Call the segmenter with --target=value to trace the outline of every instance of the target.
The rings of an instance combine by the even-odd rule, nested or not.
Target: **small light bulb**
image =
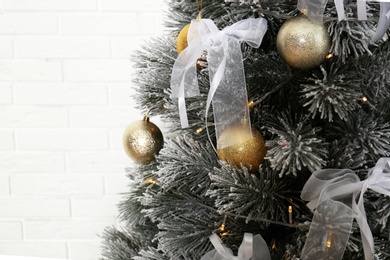
[[[197,134],[201,133],[203,130],[203,128],[198,128],[196,131]]]
[[[330,52],[327,56],[326,54],[326,59],[331,59],[333,56],[332,52],[331,54]]]
[[[249,103],[248,101],[248,105],[249,107],[253,105],[254,103],[254,101],[250,101]]]
[[[368,102],[368,98],[366,96],[362,96],[361,99],[361,100],[363,103],[367,103]]]
[[[292,205],[288,206],[289,223],[292,224],[293,220],[292,222],[292,215],[293,209],[292,211],[292,206],[290,206]]]

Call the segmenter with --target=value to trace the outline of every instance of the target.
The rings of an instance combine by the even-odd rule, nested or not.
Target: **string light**
[[[271,245],[271,249],[274,250],[276,249],[276,240],[274,239],[272,239]]]
[[[361,99],[362,104],[363,103],[367,103],[368,102],[368,98],[366,96],[362,96]]]
[[[225,213],[223,221],[219,229],[220,231],[224,231],[225,229],[227,217],[227,216]]]
[[[331,59],[333,56],[332,52],[331,54],[330,52],[327,56],[326,54],[326,59]]]
[[[254,105],[254,101],[253,100],[249,102],[248,103],[249,108],[250,107]]]
[[[326,247],[329,248],[331,247],[332,233],[331,231],[328,231],[328,236],[326,244]]]
[[[143,185],[149,185],[148,188],[152,187],[153,185],[157,184],[157,181],[155,180],[151,177],[150,177],[146,179],[145,180],[143,183]]]
[[[293,221],[292,220],[292,215],[293,209],[292,211],[292,206],[290,206],[292,205],[288,206],[288,212],[289,218],[289,222],[291,225]]]
[[[196,131],[197,134],[201,133],[203,130],[203,128],[198,128]]]

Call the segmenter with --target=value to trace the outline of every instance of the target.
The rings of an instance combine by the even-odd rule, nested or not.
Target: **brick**
[[[68,113],[67,108],[63,107],[46,107],[24,106],[17,106],[13,107],[3,107],[0,111],[0,127],[12,128],[19,127],[36,127],[51,128],[56,127],[60,128],[68,126]]]
[[[46,239],[57,240],[55,239],[78,240],[82,239],[97,240],[99,239],[98,235],[102,234],[105,227],[109,226],[114,224],[115,220],[87,220],[25,220],[25,235],[26,239]]]
[[[62,69],[61,62],[57,61],[30,60],[7,60],[5,61],[0,61],[0,81],[10,81],[14,82],[21,81],[62,81],[63,77],[62,74]]]
[[[29,13],[23,12],[21,13],[3,13],[0,17],[0,34],[13,34],[17,35],[24,34],[54,34],[58,32],[58,22],[57,15],[50,13]]]
[[[10,195],[10,190],[9,186],[10,188],[9,177],[7,176],[0,176],[0,196],[9,195]]]
[[[15,39],[15,47],[18,58],[89,58],[93,59],[110,57],[110,44],[108,39],[100,37],[65,37],[53,36],[49,37],[45,36],[43,37],[30,36],[26,37],[19,37]]]
[[[112,82],[116,82],[120,81],[125,82],[130,82],[131,78],[130,62],[127,60],[65,60],[64,63],[64,72],[66,81],[97,82],[108,81]]]
[[[140,1],[135,4],[134,2],[126,0],[100,0],[100,9],[103,11],[160,11],[163,7],[163,3],[165,3],[161,0],[147,1]]]
[[[0,218],[38,218],[61,217],[70,217],[70,207],[69,200],[60,198],[56,199],[44,198],[14,197],[0,198]],[[42,178],[40,181],[42,182]]]
[[[119,151],[123,151],[123,143],[122,145],[123,134],[125,130],[126,129],[117,129],[113,130],[110,130],[110,150]]]
[[[111,195],[115,195],[127,192],[129,191],[129,186],[130,180],[126,175],[125,171],[124,170],[122,174],[113,174],[105,176],[106,192],[106,194]]]
[[[61,33],[65,35],[123,35],[127,36],[132,35],[153,35],[155,32],[155,27],[156,19],[155,14],[148,14],[124,13],[115,13],[111,14],[107,13],[97,13],[95,14],[64,14],[60,16],[61,29]]]
[[[15,149],[14,140],[14,135],[12,131],[0,131],[0,151],[7,151],[13,150]]]
[[[122,152],[109,152],[89,153],[85,152],[75,153],[67,153],[67,162],[70,172],[75,173],[108,173],[112,174],[117,173],[123,173],[126,166],[132,163],[126,155],[124,151]]]
[[[3,0],[3,9],[7,11],[92,11],[97,9],[97,5],[96,0],[65,0],[67,1],[59,0]]]
[[[101,259],[102,242],[70,242],[70,247],[69,251],[70,251],[69,255],[70,259],[75,260],[92,260]]]
[[[13,103],[12,87],[10,85],[0,84],[0,105],[8,105]]]
[[[15,96],[15,104],[20,105],[103,105],[107,104],[108,96],[106,85],[95,83],[31,83],[29,84],[21,83],[13,85]]]
[[[62,175],[19,175],[11,176],[11,184],[12,194],[16,195],[51,196],[69,196],[92,195],[100,195],[104,193],[104,185],[102,177],[89,175],[74,175],[70,174]]]
[[[8,38],[2,37],[0,39],[0,58],[12,58],[14,55],[13,43],[12,38]]]
[[[76,151],[91,150],[95,151],[100,150],[108,150],[108,133],[104,131],[88,130],[72,130],[60,130],[52,131],[48,130],[18,131],[17,134],[18,146],[19,150],[44,151],[48,150],[53,151]]]
[[[136,120],[141,120],[142,115],[140,115],[138,110],[135,109],[130,106],[110,106],[106,107],[98,106],[89,106],[87,107],[73,107],[70,109],[71,121],[71,126],[81,128],[81,127],[106,128],[121,128],[125,129],[127,125]]]
[[[63,259],[67,258],[67,246],[65,242],[53,242],[44,241],[40,242],[0,242],[0,250],[1,254],[6,255],[13,255],[31,257],[59,258],[63,258]]]
[[[136,92],[130,82],[128,83],[110,83],[108,87],[109,95],[109,104],[112,105],[127,105],[127,106],[135,103],[135,99],[133,98]]]
[[[103,218],[109,218],[113,219],[118,216],[118,212],[117,205],[121,197],[117,196],[116,197],[104,198],[97,198],[89,199],[75,198],[71,200],[72,208],[72,217],[79,218],[96,218],[94,219]]]
[[[135,56],[135,50],[140,50],[142,46],[146,44],[145,40],[149,38],[147,37],[134,36],[132,37],[112,37],[111,40],[112,52],[112,56],[115,58],[124,58],[132,60],[131,59],[134,54]]]
[[[0,221],[0,231],[1,229],[0,236],[0,240],[21,240],[23,237],[23,233],[22,222],[18,221]]]
[[[65,172],[65,162],[63,154],[55,153],[48,153],[44,152],[40,153],[25,153],[21,152],[15,153],[11,153],[0,153],[0,172],[3,173],[61,173]]]

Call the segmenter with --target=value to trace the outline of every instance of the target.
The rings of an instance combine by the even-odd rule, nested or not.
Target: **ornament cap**
[[[143,116],[143,121],[145,122],[149,122],[149,117],[146,115]]]

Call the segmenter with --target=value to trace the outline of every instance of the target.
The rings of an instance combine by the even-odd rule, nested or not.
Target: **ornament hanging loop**
[[[202,18],[201,11],[202,13],[203,0],[198,0],[196,1],[198,8],[198,14],[196,18],[196,20],[201,20]]]

